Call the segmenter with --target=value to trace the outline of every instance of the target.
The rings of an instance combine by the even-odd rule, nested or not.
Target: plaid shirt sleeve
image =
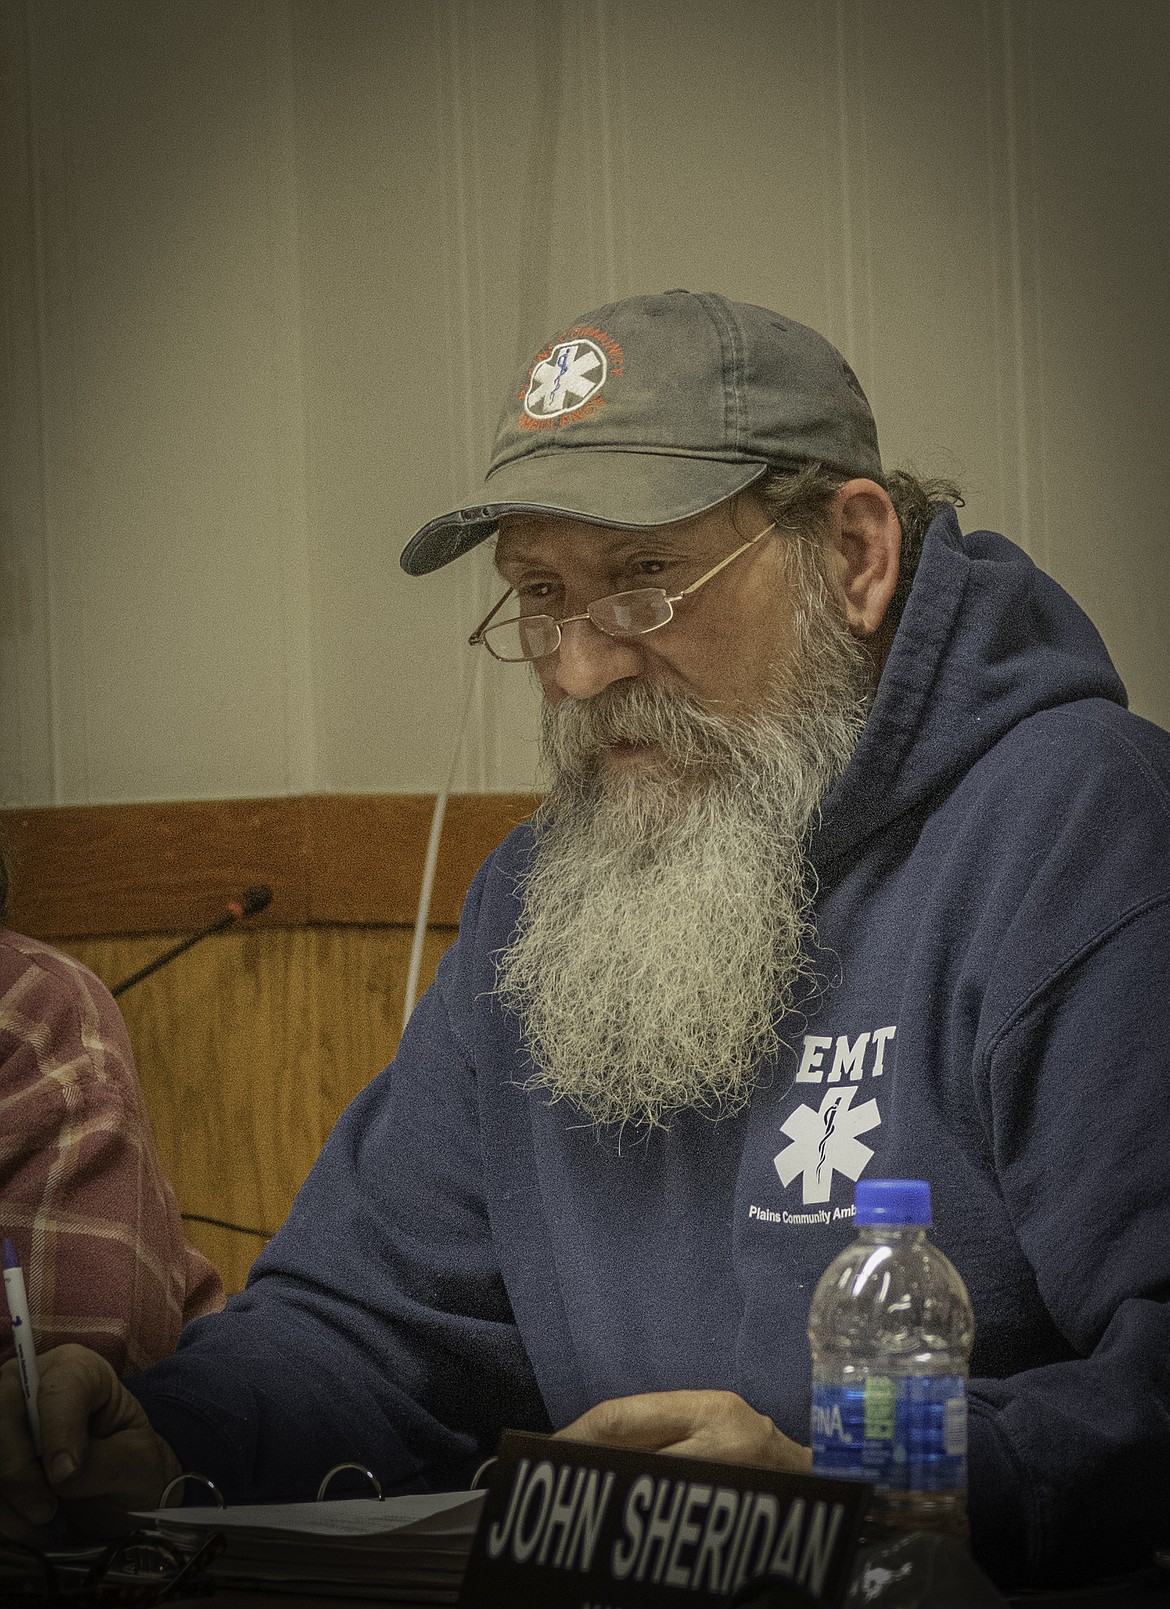
[[[157,1156],[124,1022],[107,988],[82,964],[31,938],[0,930],[0,1231],[13,1239],[24,1269],[37,1351],[68,1341],[82,1342],[105,1356],[120,1374],[133,1374],[172,1352],[184,1322],[223,1306],[221,1283],[211,1263],[186,1243],[176,1199]],[[6,1309],[0,1303],[0,1363],[12,1355],[11,1328]]]

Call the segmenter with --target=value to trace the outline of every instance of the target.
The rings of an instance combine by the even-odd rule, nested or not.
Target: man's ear
[[[875,481],[860,478],[847,481],[838,489],[829,503],[827,525],[828,564],[852,634],[860,638],[870,638],[879,632],[898,580],[901,539],[900,523],[888,493]]]

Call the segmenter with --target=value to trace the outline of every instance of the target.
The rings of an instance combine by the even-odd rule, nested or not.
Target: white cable
[[[462,749],[465,731],[480,676],[482,656],[477,655],[475,661],[457,731],[445,784],[436,795],[424,865],[406,984],[402,1029],[404,1033],[415,1004],[445,811]]]

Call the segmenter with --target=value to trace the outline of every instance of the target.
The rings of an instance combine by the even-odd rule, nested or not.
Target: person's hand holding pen
[[[86,1348],[66,1343],[40,1356],[37,1400],[42,1454],[37,1455],[17,1357],[0,1368],[0,1534],[44,1547],[51,1539],[48,1527],[62,1507],[78,1537],[105,1537],[128,1529],[127,1511],[155,1506],[166,1483],[180,1473],[180,1464],[166,1442],[153,1431],[142,1408],[103,1358]]]

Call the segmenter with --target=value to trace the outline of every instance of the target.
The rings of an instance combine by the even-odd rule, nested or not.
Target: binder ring
[[[170,1480],[163,1490],[157,1505],[159,1509],[166,1507],[168,1497],[175,1488],[189,1481],[197,1482],[207,1487],[214,1497],[217,1505],[222,1510],[225,1506],[225,1501],[219,1489],[211,1479],[196,1472],[184,1472]]]
[[[473,1476],[470,1483],[469,1490],[479,1490],[481,1478],[485,1475],[498,1460],[493,1456],[485,1461],[478,1467]]]
[[[332,1467],[322,1480],[318,1489],[316,1501],[324,1501],[327,1489],[335,1475],[343,1471],[352,1470],[364,1474],[373,1488],[376,1500],[380,1502],[384,1501],[383,1491],[377,1476],[367,1467],[357,1462],[342,1462]]]

